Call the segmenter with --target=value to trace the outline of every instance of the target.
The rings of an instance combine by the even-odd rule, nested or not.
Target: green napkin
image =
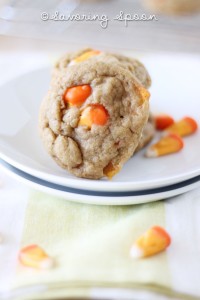
[[[98,287],[108,288],[139,289],[149,290],[170,295],[177,295],[171,290],[170,279],[170,275],[166,251],[150,258],[136,260],[131,258],[129,254],[132,243],[151,226],[158,225],[165,227],[165,216],[164,203],[161,201],[143,205],[125,206],[94,206],[72,203],[62,199],[49,196],[39,192],[32,192],[26,213],[22,243],[21,247],[31,244],[39,244],[55,261],[55,267],[49,270],[35,270],[18,265],[12,287],[14,292],[26,287],[38,287],[38,291],[33,294],[29,293],[23,298],[30,299],[54,299],[76,297],[81,297],[90,298],[92,289]],[[18,298],[22,300],[22,295]]]

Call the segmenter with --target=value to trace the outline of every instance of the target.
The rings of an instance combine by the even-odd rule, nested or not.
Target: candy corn
[[[103,171],[105,176],[106,176],[110,179],[112,179],[112,177],[116,175],[120,170],[121,169],[117,166],[112,166],[114,165],[110,162],[104,169]]]
[[[196,122],[193,118],[189,117],[186,117],[177,122],[167,128],[166,128],[165,132],[168,133],[173,133],[178,134],[178,135],[183,137],[184,136],[190,135],[194,133],[197,130],[198,126]]]
[[[159,115],[155,116],[155,125],[157,130],[163,130],[170,126],[170,125],[174,124],[174,120],[171,116],[164,114]]]
[[[107,111],[104,107],[103,105],[97,104],[94,104],[90,105],[82,111],[81,118],[80,116],[79,126],[86,126],[89,128],[91,128],[93,124],[102,126],[106,124],[107,121],[109,116]]]
[[[90,95],[92,93],[92,89],[91,89],[90,85],[81,85],[79,86],[75,86],[67,89],[63,97],[64,100],[66,104],[68,104],[71,106],[81,106],[86,100]]]
[[[180,151],[183,148],[184,144],[182,139],[178,135],[172,134],[168,134],[168,135],[163,137],[156,143],[152,145],[148,148],[146,153],[145,156],[148,157],[157,157],[166,155]]]
[[[95,50],[92,50],[88,51],[79,56],[73,60],[71,61],[69,65],[74,65],[74,64],[82,62],[92,57],[100,54],[101,52],[102,51]]]
[[[151,256],[163,251],[170,245],[171,241],[171,239],[168,233],[162,228],[158,226],[155,226],[151,228],[135,242],[131,248],[130,253],[131,257],[135,258],[139,258]]]
[[[137,88],[137,92],[141,99],[141,105],[146,101],[148,101],[150,97],[150,95],[149,91],[142,86],[138,86]]]
[[[53,266],[53,262],[52,258],[49,257],[42,248],[36,245],[32,245],[22,248],[19,254],[19,261],[25,266],[34,268],[39,269],[48,269],[52,267]]]

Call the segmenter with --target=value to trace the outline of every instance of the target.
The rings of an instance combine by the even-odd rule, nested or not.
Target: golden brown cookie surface
[[[101,61],[105,63],[108,63],[117,64],[121,67],[126,69],[130,71],[136,78],[145,88],[149,88],[151,84],[151,79],[145,67],[139,60],[132,58],[130,58],[120,54],[116,54],[103,51],[95,50],[88,48],[75,52],[66,54],[58,60],[56,64],[54,69],[53,76],[57,76],[58,72],[61,70],[65,69],[69,66],[73,65],[78,64],[87,60],[91,60]]]
[[[150,143],[150,141],[154,138],[156,130],[155,127],[155,122],[154,118],[152,114],[149,115],[148,121],[143,130],[141,138],[137,148],[135,152],[137,152],[143,148]]]
[[[149,112],[149,105],[148,101],[149,95],[148,91],[138,83],[129,71],[117,65],[89,60],[80,64],[74,65],[68,68],[68,72],[63,71],[55,80],[42,104],[40,112],[40,129],[41,137],[46,148],[49,153],[59,165],[78,177],[98,179],[104,176],[111,177],[121,169],[123,165],[131,156],[138,144],[143,128],[146,124]]]

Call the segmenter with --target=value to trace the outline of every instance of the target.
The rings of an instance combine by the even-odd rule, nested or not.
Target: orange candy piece
[[[91,129],[91,128],[93,124],[102,126],[106,124],[108,120],[109,116],[107,111],[104,107],[103,105],[97,104],[92,104],[83,110],[83,111],[80,118],[79,125],[80,126],[86,126]]]
[[[159,115],[155,116],[155,121],[156,129],[159,130],[163,130],[170,126],[170,125],[174,124],[174,120],[171,116],[164,114]]]
[[[42,248],[36,245],[32,245],[22,248],[19,254],[19,261],[25,266],[40,269],[48,269],[52,267],[53,266],[53,262],[52,258],[50,258]]]
[[[136,258],[148,257],[154,255],[163,251],[170,245],[171,241],[171,239],[169,235],[162,227],[158,226],[155,226],[151,228],[135,242],[131,248],[130,253],[131,257]]]
[[[108,113],[104,107],[104,106],[96,104],[97,105],[92,105],[91,108],[90,113],[91,119],[93,124],[100,125],[102,126],[106,124],[108,119]]]
[[[149,100],[150,96],[150,95],[149,91],[142,86],[138,86],[137,88],[137,92],[140,97],[140,101],[141,101],[140,105],[143,105],[144,102]]]
[[[168,133],[173,133],[178,134],[178,135],[183,137],[184,136],[190,135],[194,133],[197,129],[198,127],[197,123],[193,118],[189,117],[186,117],[184,118],[170,126],[164,130]]]
[[[110,179],[112,179],[112,177],[116,175],[120,170],[121,169],[117,166],[113,166],[112,162],[110,162],[104,169],[103,171],[105,176],[106,176]]]
[[[89,51],[88,51],[79,56],[73,60],[71,61],[70,65],[71,65],[82,62],[92,57],[100,54],[102,52],[98,50],[91,50]]]
[[[79,86],[75,86],[67,89],[63,97],[64,100],[66,104],[68,104],[71,106],[81,106],[91,94],[92,93],[92,89],[90,85],[81,85]]]
[[[148,148],[146,153],[146,157],[157,157],[161,156],[166,155],[180,151],[184,146],[183,140],[177,135],[173,134],[169,134],[169,135],[163,137],[156,143],[152,145]]]

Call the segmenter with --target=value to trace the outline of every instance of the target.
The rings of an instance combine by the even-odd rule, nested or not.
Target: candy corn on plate
[[[50,184],[54,184],[80,191],[99,193],[117,193],[141,191],[147,191],[151,189],[162,188],[193,179],[199,182],[200,176],[200,113],[199,80],[200,57],[169,54],[156,55],[150,54],[139,57],[150,73],[152,80],[150,103],[151,111],[156,118],[157,133],[153,141],[143,149],[139,151],[119,170],[113,169],[109,164],[106,170],[108,177],[98,180],[85,179],[76,177],[58,166],[45,152],[38,135],[38,113],[41,100],[47,91],[50,80],[50,68],[39,69],[20,76],[0,87],[0,159],[11,166],[36,178],[44,180]],[[91,105],[90,109],[83,110],[79,125],[85,124],[90,128],[93,121],[101,125],[107,122],[108,114],[102,107]],[[67,97],[71,100],[71,90]],[[83,93],[90,93],[86,89]]]

